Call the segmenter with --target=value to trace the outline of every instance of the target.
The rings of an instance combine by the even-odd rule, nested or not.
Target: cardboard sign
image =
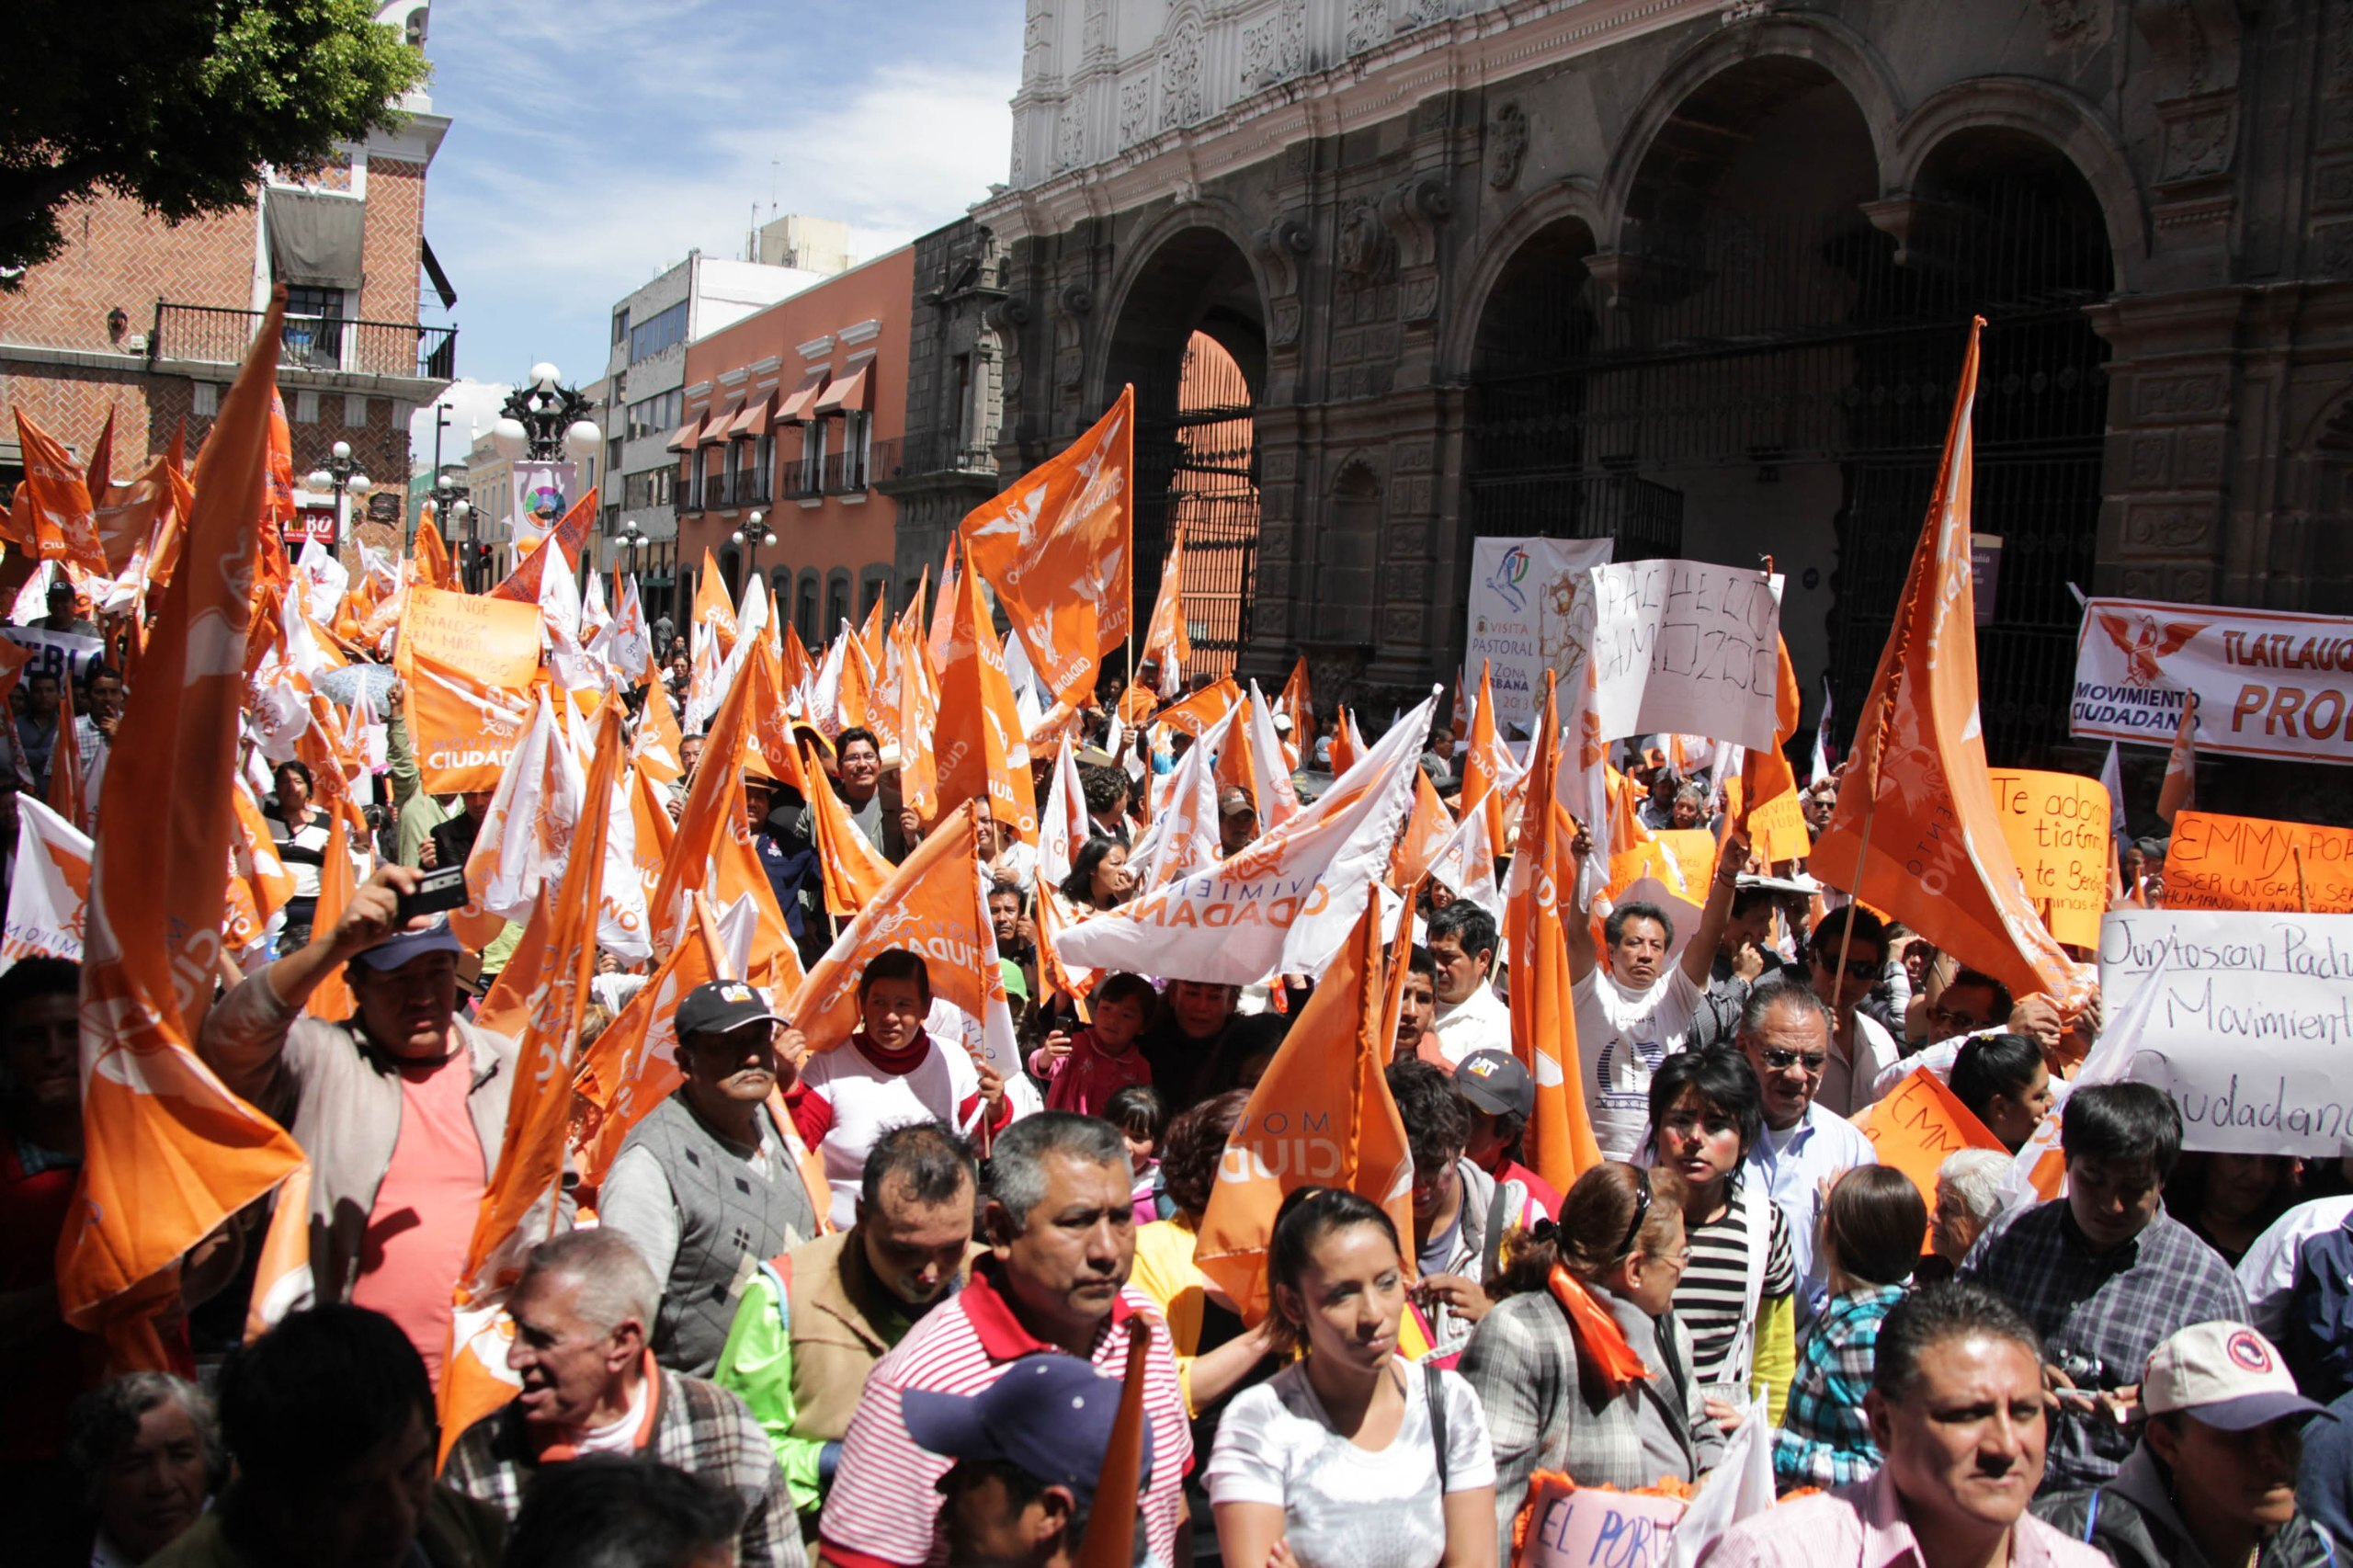
[[[2126,1080],[2157,1085],[2172,1094],[2182,1114],[2187,1149],[2325,1158],[2353,1151],[2353,1080],[2343,1070],[2353,1038],[2353,915],[2126,909],[2107,915],[2098,956],[2104,1010],[2115,1019],[2147,983],[2161,987],[2123,1070]]]
[[[1684,1499],[1643,1493],[1623,1493],[1597,1487],[1565,1487],[1561,1477],[1540,1474],[1526,1505],[1532,1512],[1518,1559],[1518,1568],[1665,1568],[1673,1532],[1688,1506]]]
[[[2241,817],[2184,810],[2177,816],[2163,873],[2165,905],[2170,909],[2300,912],[2308,897],[2312,913],[2353,914],[2353,830],[2300,823]]]
[[[2011,850],[2039,913],[2056,940],[2086,949],[2097,944],[2100,922],[2108,903],[2111,803],[2099,779],[2071,774],[2019,769],[1989,769],[1995,799]]]
[[[1474,539],[1462,678],[1475,689],[1483,662],[1488,671],[1499,733],[1531,731],[1538,719],[1547,668],[1555,672],[1564,691],[1582,657],[1586,640],[1574,634],[1571,608],[1591,569],[1609,562],[1615,544],[1608,539],[1495,538]]]
[[[2003,1145],[1927,1067],[1915,1068],[1888,1095],[1854,1118],[1855,1124],[1872,1142],[1881,1164],[1901,1169],[1913,1182],[1932,1213],[1935,1206],[1938,1169],[1949,1155],[1970,1148],[2006,1153]]]
[[[1779,667],[1779,579],[1760,571],[1673,559],[1599,566],[1590,573],[1596,615],[1591,650],[1597,675],[1597,708],[1605,739],[1657,733],[1698,735],[1760,750],[1776,744]]]
[[[402,633],[401,652],[404,657],[424,653],[443,665],[466,672],[480,685],[520,690],[531,685],[540,659],[540,613],[537,605],[419,587],[412,590]]]
[[[2173,741],[2188,692],[2200,699],[2196,744],[2201,753],[2279,757],[2302,762],[2353,763],[2353,619],[2148,601],[2089,599],[2079,631],[2070,733],[2078,737],[2123,740],[2166,747]]]

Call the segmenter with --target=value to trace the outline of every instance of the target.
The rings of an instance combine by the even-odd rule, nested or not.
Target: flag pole
[[[2296,872],[2299,892],[2300,912],[2308,914],[2312,912],[2307,881],[2300,846],[2291,846],[2291,852]]]

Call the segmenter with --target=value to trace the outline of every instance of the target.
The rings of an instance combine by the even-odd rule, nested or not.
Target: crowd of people
[[[1373,1194],[1297,1185],[1265,1239],[1265,1312],[1254,1319],[1196,1260],[1229,1144],[1314,977],[1239,986],[1177,974],[1103,973],[1084,1003],[1057,988],[1040,935],[1041,896],[1083,915],[1134,898],[1145,788],[1169,769],[1110,678],[1081,719],[1085,821],[1060,887],[1042,888],[1036,849],[999,824],[983,828],[988,915],[1022,1040],[1017,1071],[977,1048],[915,946],[876,954],[856,977],[854,1029],[813,1039],[767,990],[722,978],[664,1001],[678,1087],[635,1123],[593,1188],[576,1183],[506,1294],[512,1401],[459,1431],[438,1428],[457,1281],[511,1122],[517,1042],[477,1016],[520,933],[472,949],[440,918],[401,916],[422,870],[465,863],[490,796],[426,794],[392,693],[368,873],[338,911],[320,903],[330,840],[308,767],[278,765],[263,813],[294,885],[256,961],[222,977],[194,1044],[204,1063],[308,1152],[308,1293],[290,1310],[256,1293],[261,1211],[238,1217],[185,1259],[164,1316],[178,1369],[104,1378],[104,1346],[60,1319],[52,1261],[83,1145],[75,964],[28,957],[0,974],[0,1399],[14,1562],[165,1564],[1057,1564],[1080,1561],[1133,1346],[1141,1347],[1142,1470],[1131,1497],[1137,1554],[1166,1568],[1483,1568],[1535,1552],[1525,1504],[1548,1475],[1586,1489],[1699,1489],[1749,1443],[1790,1500],[1736,1522],[1711,1548],[1714,1563],[2171,1564],[2308,1568],[2353,1526],[2353,1171],[2285,1157],[2185,1153],[2178,1108],[2149,1085],[2069,1083],[2101,1027],[2097,1006],[2067,1018],[1750,848],[1722,795],[1638,747],[1628,767],[1659,830],[1713,829],[1722,847],[1692,917],[1639,899],[1566,926],[1580,1096],[1600,1157],[1559,1191],[1527,1163],[1539,1084],[1516,1043],[1501,914],[1433,880],[1389,962],[1400,999],[1384,1077],[1413,1158],[1409,1226]],[[757,861],[805,962],[834,942],[814,801],[762,771],[743,779]],[[1879,1156],[1854,1119],[1924,1069],[2001,1145],[1955,1153],[1927,1192]],[[855,726],[809,742],[850,824],[886,862],[904,860],[933,826],[898,791],[898,752]],[[49,791],[61,692],[41,676],[23,683],[0,795]],[[84,778],[101,774],[123,704],[120,675],[98,663],[72,695]],[[2059,1100],[2064,1196],[2022,1200],[2011,1165]],[[603,955],[589,1033],[638,997],[653,966]],[[1217,790],[1221,850],[1259,839],[1253,788]],[[1459,808],[1465,778],[1444,729],[1421,764],[1435,794]],[[1285,765],[1323,761],[1332,738],[1285,719]],[[2162,897],[2162,846],[2131,869],[2142,897]],[[674,813],[693,787],[704,737],[687,734]],[[1818,827],[1834,804],[1835,778],[1805,795]],[[343,1017],[307,1006],[335,985],[351,998]]]

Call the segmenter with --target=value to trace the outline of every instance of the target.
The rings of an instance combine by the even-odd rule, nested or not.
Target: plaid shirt
[[[737,1559],[743,1568],[806,1568],[807,1558],[774,1452],[763,1429],[737,1396],[705,1381],[666,1370],[654,1370],[649,1356],[648,1373],[656,1379],[653,1431],[638,1454],[735,1490],[746,1507]],[[543,1461],[540,1442],[529,1431],[517,1406],[512,1403],[470,1426],[452,1448],[441,1480],[459,1492],[496,1506],[512,1521],[532,1478]]]
[[[1870,1478],[1882,1460],[1870,1436],[1862,1403],[1872,1379],[1877,1335],[1888,1312],[1905,1293],[1901,1286],[1886,1286],[1836,1297],[1828,1303],[1802,1352],[1788,1399],[1782,1427],[1773,1436],[1776,1482],[1784,1488],[1802,1486],[1835,1487]]]
[[[1965,1262],[1960,1275],[1995,1291],[2023,1313],[2041,1338],[2044,1361],[2066,1373],[2079,1389],[2113,1390],[2140,1383],[2149,1353],[2183,1327],[2213,1321],[2246,1322],[2249,1310],[2243,1290],[2221,1256],[2162,1210],[2135,1239],[2104,1256],[2095,1256],[2063,1198],[2016,1211],[1987,1229]],[[2052,1431],[2043,1491],[2047,1493],[2094,1486],[2112,1477],[2133,1447],[2135,1433],[2095,1415],[2063,1411]]]

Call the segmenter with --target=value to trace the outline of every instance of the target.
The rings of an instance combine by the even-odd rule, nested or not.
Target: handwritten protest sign
[[[1684,1499],[1645,1493],[1626,1493],[1597,1487],[1574,1487],[1559,1474],[1540,1473],[1535,1480],[1526,1506],[1532,1510],[1518,1562],[1520,1568],[1662,1568],[1667,1563],[1672,1533],[1687,1506]]]
[[[1951,1154],[1972,1148],[2006,1152],[2003,1145],[1930,1070],[1923,1066],[1911,1072],[1892,1092],[1854,1118],[1856,1126],[1872,1142],[1881,1164],[1900,1169],[1909,1177],[1933,1211],[1938,1166]]]
[[[2004,831],[2029,892],[2052,936],[2061,942],[2087,949],[2096,945],[2107,903],[2110,845],[2110,801],[2098,779],[2072,774],[2020,769],[1993,769],[1988,771]]]
[[[1761,571],[1677,560],[1654,560],[1595,567],[1588,575],[1596,601],[1591,653],[1597,673],[1597,708],[1605,738],[1660,733],[1699,735],[1761,750],[1775,744],[1779,664],[1779,581]]]
[[[2103,923],[2099,956],[2104,1011],[2115,1019],[2146,983],[2162,987],[2124,1070],[2127,1080],[2158,1085],[2173,1094],[2185,1122],[2184,1146],[2195,1150],[2330,1158],[2353,1150],[2353,1085],[2341,1066],[2353,1041],[2353,915],[2129,909],[2110,913]]]
[[[462,671],[482,686],[523,689],[531,684],[540,656],[540,613],[537,605],[419,587],[412,589],[400,647],[404,658],[422,653],[450,668]]]
[[[2320,914],[2353,914],[2353,830],[2185,810],[2177,815],[2163,873],[2165,906],[2172,909],[2295,911],[2306,907]]]
[[[1799,794],[1790,791],[1752,808],[1747,825],[1752,845],[1768,864],[1804,858],[1811,853],[1811,835],[1804,820]]]

